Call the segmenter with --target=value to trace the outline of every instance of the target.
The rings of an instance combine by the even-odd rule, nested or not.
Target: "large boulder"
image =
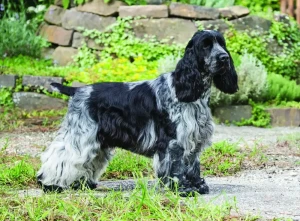
[[[62,18],[66,10],[61,7],[55,5],[51,5],[46,12],[44,16],[44,20],[49,23],[52,24],[60,26],[62,23]]]
[[[78,30],[79,27],[82,27],[86,29],[95,29],[99,31],[103,31],[109,26],[113,24],[116,20],[116,18],[112,17],[105,17],[90,13],[84,12],[80,12],[75,9],[71,9],[66,11],[62,19],[62,26],[66,29],[73,29]]]
[[[272,22],[271,21],[264,18],[257,16],[252,15],[244,17],[234,20],[231,21],[235,28],[235,29],[243,31],[246,30],[255,30],[261,32],[265,32],[269,31],[272,24]]]
[[[229,26],[224,20],[220,19],[216,19],[218,20],[202,21],[198,21],[198,25],[201,25],[204,29],[209,30],[216,30],[224,34],[226,30],[230,29],[229,28]]]
[[[133,17],[142,16],[156,18],[164,18],[168,17],[168,7],[165,5],[147,5],[145,6],[139,5],[135,6],[121,6],[119,9],[119,17]]]
[[[55,65],[61,66],[65,66],[72,63],[73,61],[74,56],[77,54],[78,50],[74,48],[68,47],[64,47],[58,46],[53,53],[52,57]]]
[[[171,3],[170,7],[169,5],[170,15],[173,16],[187,18],[191,18],[209,20],[213,20],[219,18],[219,16],[220,12],[217,9],[208,7],[193,5],[177,3]]]
[[[196,26],[192,21],[183,19],[176,18],[170,19],[172,18],[162,18],[160,19],[141,19],[133,22],[133,31],[137,37],[144,38],[144,35],[152,35],[156,36],[158,40],[169,39],[171,38],[170,43],[175,42],[180,43],[185,45],[191,38],[197,30],[198,30]]]
[[[106,3],[102,0],[93,0],[88,2],[87,2],[84,4],[77,7],[77,10],[80,11],[85,12],[89,12],[100,15],[105,16],[109,16],[116,15],[120,6],[121,6],[126,4],[120,1],[117,1],[113,0],[108,2],[110,3]]]
[[[26,110],[42,110],[57,109],[61,109],[65,107],[67,107],[67,102],[63,100],[56,98],[50,97],[43,94],[36,93],[32,92],[17,92],[13,94],[13,100],[14,102],[17,107]]]
[[[49,42],[63,46],[70,46],[73,33],[73,30],[67,30],[61,27],[56,26],[52,25],[43,24],[40,29],[39,33],[42,37],[46,38],[48,42]]]

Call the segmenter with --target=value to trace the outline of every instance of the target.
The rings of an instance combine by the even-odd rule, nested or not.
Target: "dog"
[[[52,83],[53,87],[61,93],[71,96],[67,113],[55,138],[51,144],[41,156],[42,165],[37,175],[38,182],[45,191],[62,191],[69,188],[78,189],[84,185],[92,189],[96,188],[98,180],[105,170],[114,153],[114,149],[118,147],[144,156],[153,158],[154,171],[163,184],[173,190],[177,190],[182,196],[188,196],[196,193],[205,194],[209,192],[209,188],[205,181],[200,175],[200,154],[203,149],[210,146],[214,128],[209,103],[212,83],[224,93],[232,94],[238,91],[237,76],[232,58],[227,49],[224,37],[217,31],[206,30],[196,32],[186,46],[184,54],[173,72],[162,74],[154,80],[133,82],[98,83],[77,88],[64,86],[57,83]]]

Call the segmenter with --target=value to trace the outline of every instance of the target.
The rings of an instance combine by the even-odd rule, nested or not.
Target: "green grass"
[[[145,182],[141,180],[137,184],[137,186],[130,195],[119,192],[109,192],[104,196],[97,196],[97,192],[89,191],[79,194],[72,191],[61,194],[46,194],[41,197],[20,197],[16,195],[8,197],[2,197],[0,204],[0,220],[229,220],[231,210],[235,207],[234,202],[226,202],[216,205],[211,202],[206,202],[199,197],[196,197],[191,199],[179,197],[176,193],[172,193],[167,191],[162,194],[153,188],[148,189]]]
[[[202,170],[204,170],[204,175],[215,175],[219,176],[224,175],[231,175],[241,170],[242,163],[245,158],[245,155],[240,151],[238,147],[238,143],[233,144],[226,141],[222,141],[222,142],[215,143],[212,147],[206,149],[202,154],[200,158],[201,166],[202,166]]]
[[[11,107],[0,107],[0,132],[11,131],[25,127],[28,129],[34,127],[38,127],[35,129],[42,130],[40,129],[47,130],[52,130],[57,128],[61,121],[67,110],[68,109],[54,110],[50,110],[40,111],[36,110],[32,111],[25,111],[17,108]]]
[[[4,151],[8,144],[4,144],[0,153],[0,194],[1,198],[0,205],[0,220],[229,220],[231,210],[235,208],[234,202],[225,202],[217,205],[209,201],[205,202],[200,196],[190,199],[179,197],[177,193],[167,191],[161,192],[154,188],[147,188],[146,179],[138,179],[136,188],[129,194],[125,194],[119,191],[102,192],[102,193],[86,190],[83,192],[67,191],[61,194],[45,194],[42,196],[21,196],[17,194],[19,189],[37,188],[35,175],[40,163],[37,158],[26,156],[9,155]],[[116,155],[115,159],[108,170],[107,174],[114,173],[120,163],[128,164],[128,169],[121,169],[120,177],[128,175],[129,166],[138,166],[131,171],[143,171],[150,160],[139,158],[132,154],[128,154],[123,151],[119,151]]]
[[[140,155],[134,154],[128,151],[117,149],[114,157],[110,163],[104,175],[103,174],[103,179],[125,179],[129,177],[133,177],[137,174],[141,174],[148,177],[153,176],[152,161],[150,158],[147,158]]]
[[[281,143],[285,143],[287,145],[291,148],[295,148],[299,150],[300,152],[300,132],[296,132],[298,133],[294,133],[286,135],[281,136],[277,138],[277,141]]]

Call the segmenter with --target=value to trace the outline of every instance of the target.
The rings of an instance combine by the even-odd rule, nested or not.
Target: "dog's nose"
[[[219,58],[219,61],[224,63],[228,61],[229,59],[229,58],[228,54],[223,53],[225,54],[220,54],[218,60]]]

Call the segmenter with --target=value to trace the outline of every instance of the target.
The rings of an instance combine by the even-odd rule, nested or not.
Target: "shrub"
[[[108,58],[99,62],[90,68],[83,69],[80,73],[71,73],[68,75],[66,75],[66,79],[71,82],[76,80],[84,83],[107,82],[115,82],[128,81],[147,80],[155,78],[158,74],[156,69],[157,67],[157,62],[150,62],[141,57],[137,57],[132,63],[129,59],[124,58],[120,58],[116,59]]]
[[[264,96],[265,100],[274,100],[278,102],[285,101],[300,101],[300,85],[297,85],[295,81],[291,81],[278,74],[269,74],[268,79],[268,88],[267,92]]]
[[[238,75],[238,79],[239,91],[233,95],[229,95],[224,93],[220,91],[214,87],[212,88],[211,103],[212,106],[216,106],[222,104],[240,104],[247,103],[249,99],[257,101],[261,101],[263,99],[262,95],[266,89],[267,83],[267,73],[264,67],[260,61],[251,54],[246,53],[240,57],[240,65],[236,69]]]
[[[300,34],[299,27],[294,20],[290,20],[288,24],[287,24],[273,20],[271,28],[269,33],[265,34],[257,32],[243,32],[232,29],[225,34],[228,50],[232,53],[238,54],[242,55],[246,47],[248,53],[250,53],[260,60],[267,70],[268,73],[276,73],[287,77],[290,79],[295,79],[299,78],[298,73],[300,69],[300,59],[299,61],[300,53]],[[269,52],[270,47],[274,47],[271,42],[275,43],[281,49],[277,52]]]
[[[6,16],[0,20],[0,28],[1,32],[0,39],[1,44],[0,45],[0,56],[3,57],[10,56],[25,55],[35,57],[41,57],[41,48],[48,46],[48,44],[46,40],[39,36],[36,36],[35,32],[36,30],[36,24],[34,24],[29,21],[27,21],[24,14],[16,14],[16,17]]]
[[[168,55],[168,56],[162,58],[158,60],[158,67],[157,69],[158,73],[167,73],[175,70],[177,64],[181,58],[181,55],[176,56],[172,55]]]

